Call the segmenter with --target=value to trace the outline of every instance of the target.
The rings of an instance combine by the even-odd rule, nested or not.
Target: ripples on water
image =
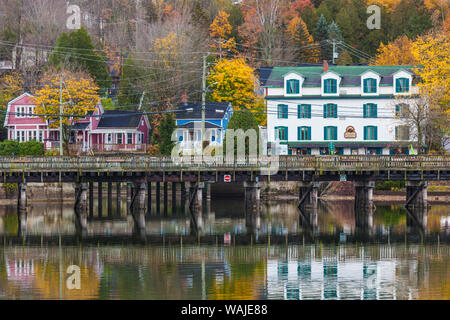
[[[190,246],[102,246],[98,247],[38,246],[6,246],[0,250],[0,299],[369,299],[450,299],[450,246],[444,243],[426,244],[323,244],[319,240],[314,244],[281,246],[277,245],[217,246],[212,245]],[[29,208],[26,235],[69,235],[75,233],[72,205],[34,205]],[[209,212],[204,212],[202,233],[223,236],[227,234],[245,234],[247,227],[241,200],[213,201]],[[262,234],[282,235],[302,232],[303,228],[295,202],[277,202],[263,207],[258,232]],[[321,233],[346,235],[354,232],[355,224],[352,201],[319,206],[316,227]],[[159,215],[153,212],[147,217],[147,233],[152,234],[188,234],[190,230],[190,217],[170,208],[165,214],[163,209]],[[374,233],[403,234],[408,230],[406,212],[400,205],[377,205],[372,228]],[[120,217],[108,217],[104,204],[104,216],[89,219],[90,233],[117,234],[130,234],[132,227],[130,219],[123,211]],[[432,206],[427,216],[425,229],[427,233],[449,234],[449,205]],[[14,207],[0,207],[0,236],[7,237],[17,235],[18,225]],[[81,269],[81,290],[67,290],[65,283],[68,276],[65,272],[70,265],[78,265]]]

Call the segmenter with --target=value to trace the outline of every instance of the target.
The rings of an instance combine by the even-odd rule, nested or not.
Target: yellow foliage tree
[[[15,98],[23,92],[23,81],[20,74],[14,72],[10,74],[6,74],[0,78],[0,110],[5,111],[7,107],[8,102]]]
[[[213,89],[210,97],[213,101],[220,102],[230,102],[235,110],[249,110],[253,112],[257,120],[260,124],[264,122],[265,116],[262,112],[262,105],[261,100],[255,92],[258,79],[255,75],[254,70],[243,59],[239,58],[237,59],[222,59],[213,67],[207,80]]]
[[[450,115],[450,54],[450,42],[448,33],[442,31],[419,37],[412,45],[411,50],[413,55],[417,61],[419,66],[415,71],[420,78],[419,86],[421,89],[421,94],[426,97],[430,107],[442,112],[446,115],[445,124],[446,130],[449,131],[448,118]]]
[[[316,47],[307,47],[314,44],[314,38],[309,32],[306,24],[300,16],[296,16],[289,23],[286,29],[292,42],[294,47],[298,47],[296,54],[297,61],[309,63],[315,63],[319,62],[320,48]]]
[[[236,53],[236,43],[234,38],[230,37],[232,29],[232,27],[228,20],[229,16],[231,16],[224,11],[222,9],[215,18],[213,22],[210,26],[210,36],[213,41],[211,47],[219,51],[220,58],[227,55],[227,52]]]
[[[413,42],[407,36],[403,36],[385,45],[382,42],[378,50],[378,53],[374,62],[373,65],[414,65],[418,62],[416,58],[412,53],[411,49]]]
[[[36,104],[35,113],[40,115],[42,119],[49,122],[51,128],[58,128],[60,124],[60,93],[62,96],[62,110],[63,138],[64,148],[68,154],[68,142],[70,135],[70,127],[78,116],[84,116],[90,111],[94,111],[96,106],[99,101],[98,88],[93,79],[87,74],[83,72],[74,72],[64,71],[57,73],[50,69],[43,77],[40,83],[40,89],[34,92],[34,103]],[[62,90],[59,89],[62,82]]]

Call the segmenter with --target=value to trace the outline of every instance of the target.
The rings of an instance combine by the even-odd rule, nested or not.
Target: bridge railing
[[[250,169],[255,170],[269,168],[283,170],[382,170],[394,169],[431,170],[438,168],[442,170],[450,170],[450,156],[391,156],[369,155],[327,156],[290,156],[249,158],[249,157],[234,159],[229,162],[222,158],[183,157],[176,159],[169,157],[157,157],[145,155],[139,156],[130,156],[126,156],[82,157],[0,157],[0,172],[20,171],[112,171],[142,170],[146,171],[155,170],[172,170],[209,169],[214,170],[218,169],[229,170]]]

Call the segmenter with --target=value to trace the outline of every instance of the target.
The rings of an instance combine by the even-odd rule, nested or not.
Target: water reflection
[[[359,213],[355,215],[352,201],[334,202],[320,202],[315,210],[298,209],[295,201],[278,201],[265,203],[258,214],[246,214],[242,199],[218,199],[211,202],[209,211],[192,216],[186,207],[184,211],[179,207],[157,213],[155,204],[151,205],[154,210],[146,214],[146,233],[150,235],[188,235],[192,234],[209,235],[221,235],[228,234],[239,235],[252,234],[258,236],[272,235],[277,236],[303,234],[317,235],[322,234],[346,236],[359,233],[370,235],[404,234],[406,232],[413,232],[429,234],[450,234],[449,220],[450,205],[434,205],[426,212],[412,215],[401,205],[389,205],[377,204],[376,208],[369,215]],[[22,234],[27,235],[72,235],[76,233],[73,204],[50,203],[48,204],[33,204],[28,207],[28,214]],[[88,218],[88,234],[93,235],[130,235],[133,230],[133,220],[127,212],[126,203],[122,203],[120,214],[117,214],[116,203],[112,202],[111,215],[99,215],[96,205],[93,215]],[[14,236],[19,234],[20,225],[17,216],[16,206],[0,206],[0,235]],[[107,209],[107,201],[102,206]]]
[[[55,247],[43,248],[11,247],[0,250],[0,298],[7,299],[286,299],[292,300],[307,299],[450,299],[450,245],[385,245],[363,246],[350,245],[336,246],[305,245],[307,246],[185,247],[109,247],[93,248]],[[66,270],[72,263],[81,267],[81,290],[67,290],[65,283],[68,276]]]

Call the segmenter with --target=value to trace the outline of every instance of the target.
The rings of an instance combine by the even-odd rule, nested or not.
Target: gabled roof
[[[193,129],[195,126],[196,123],[199,127],[199,122],[191,121],[181,125],[176,126],[178,127],[176,128]],[[206,129],[213,128],[221,128],[221,126],[205,121],[205,127]]]
[[[361,75],[368,71],[376,72],[381,77],[380,84],[383,85],[393,85],[393,75],[397,72],[403,70],[412,74],[414,74],[414,70],[417,66],[408,65],[403,65],[399,66],[329,66],[327,73],[328,72],[333,72],[341,76],[341,86],[361,86]],[[323,73],[323,66],[305,66],[297,67],[276,67],[272,68],[271,72],[263,86],[272,87],[284,87],[284,80],[283,75],[290,72],[296,72],[304,75],[305,79],[303,86],[309,87],[321,87],[321,76]]]
[[[10,105],[13,104],[18,101],[24,97],[28,96],[29,97],[33,97],[30,93],[26,92],[8,102],[7,111],[4,121],[4,125],[2,126],[6,127],[8,123],[9,119],[9,113]]]
[[[201,119],[202,103],[200,102],[189,102],[187,103],[180,103],[178,106],[178,111],[180,111],[176,113],[176,120],[187,119]],[[219,119],[219,120],[224,118],[227,110],[231,105],[229,102],[207,102],[205,106],[205,118],[208,119]]]
[[[101,117],[97,128],[137,128],[142,117],[144,113],[136,111],[111,110],[105,110]]]

